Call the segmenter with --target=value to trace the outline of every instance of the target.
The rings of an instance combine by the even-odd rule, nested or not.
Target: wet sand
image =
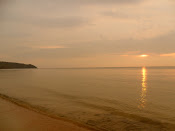
[[[90,129],[87,129],[83,127],[81,127],[75,124],[62,120],[51,118],[42,114],[29,110],[14,104],[6,100],[0,98],[0,131],[41,131],[90,131]]]

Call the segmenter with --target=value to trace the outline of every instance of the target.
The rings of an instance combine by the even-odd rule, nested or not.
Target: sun
[[[140,57],[148,57],[150,55],[143,54],[141,55],[138,56]]]

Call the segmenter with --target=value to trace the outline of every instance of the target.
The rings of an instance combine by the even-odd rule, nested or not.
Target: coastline
[[[94,129],[91,129],[82,125],[82,126],[78,124],[68,121],[64,120],[61,118],[53,118],[43,114],[26,108],[18,105],[13,102],[9,101],[2,97],[0,97],[0,120],[0,130],[7,131],[24,131],[22,130],[29,131],[46,131],[50,130],[55,131],[61,130],[59,131],[91,131]]]

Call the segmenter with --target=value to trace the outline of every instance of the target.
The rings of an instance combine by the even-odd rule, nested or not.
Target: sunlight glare
[[[139,57],[148,57],[150,55],[142,54],[144,55],[140,55]]]
[[[145,107],[146,101],[147,87],[147,82],[146,81],[147,77],[146,79],[147,75],[146,72],[147,72],[145,67],[143,67],[142,70],[142,84],[141,82],[142,86],[142,89],[140,97],[140,98],[139,102],[140,100],[139,108],[142,109]]]

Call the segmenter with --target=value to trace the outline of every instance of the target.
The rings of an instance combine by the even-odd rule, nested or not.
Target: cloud
[[[125,56],[125,57],[130,55],[119,55],[121,56]]]
[[[5,13],[3,19],[0,20],[5,22],[3,23],[16,23],[20,24],[23,23],[27,24],[31,24],[35,26],[49,27],[52,28],[69,28],[82,26],[87,25],[91,25],[92,18],[91,14],[87,16],[83,16],[87,14],[83,14],[84,8],[81,8],[81,6],[101,5],[106,6],[106,5],[121,4],[131,4],[143,2],[145,0],[36,0],[25,0],[19,1],[7,0],[8,1],[6,5],[10,6],[9,7],[5,7],[4,10]],[[0,5],[4,6],[5,0],[0,0]],[[128,16],[123,16],[126,17]]]
[[[0,52],[6,54],[7,51],[11,56],[18,57],[22,56],[26,58],[37,58],[35,57],[42,58],[69,58],[92,57],[97,55],[104,54],[111,54],[117,56],[124,55],[133,56],[137,56],[141,54],[148,54],[151,56],[173,56],[172,52],[174,52],[175,48],[174,41],[175,43],[175,36],[174,38],[175,33],[171,33],[157,38],[152,39],[138,40],[131,39],[119,40],[104,40],[96,41],[82,42],[72,43],[74,44],[65,43],[60,45],[52,44],[53,45],[45,43],[43,46],[41,43],[37,45],[31,46],[28,43],[28,46],[21,45],[12,43],[1,45]],[[30,48],[32,47],[33,49]]]
[[[68,0],[68,2],[74,2],[88,4],[116,4],[114,3],[123,4],[126,3],[124,4],[129,3],[137,3],[142,1],[144,0]]]
[[[119,12],[114,11],[116,12],[112,11],[108,11],[100,13],[104,16],[107,16],[115,18],[124,19],[128,19],[135,18],[137,17],[130,15],[132,14],[128,14],[118,11]]]
[[[47,49],[57,49],[66,48],[68,47],[62,46],[32,46],[32,48]]]
[[[23,15],[19,15],[15,16],[6,16],[4,20],[2,21],[6,22],[13,21],[15,23],[22,24],[26,24],[34,26],[45,27],[54,28],[52,27],[56,28],[60,28],[75,27],[87,25],[89,24],[89,26],[91,21],[90,19],[79,16],[64,16],[60,17],[56,16],[57,17],[43,16],[44,17],[39,16],[35,16],[35,15],[31,17],[27,17]]]
[[[175,57],[175,53],[169,53],[167,54],[160,54],[160,56],[164,56],[171,57]]]
[[[76,17],[69,16],[71,17],[66,17],[50,18],[40,18],[31,20],[31,23],[34,24],[38,25],[38,26],[53,27],[60,27],[58,28],[62,27],[60,28],[69,27],[75,27],[84,25],[89,23],[89,20],[82,17],[78,17],[74,16]]]
[[[7,6],[8,8],[8,4],[9,0],[0,0],[0,13],[2,16],[3,13],[6,8]],[[3,16],[0,17],[1,18]]]
[[[8,2],[10,1],[8,0],[0,0],[0,6],[2,6]]]
[[[14,2],[10,0],[6,0],[9,2],[5,2],[5,0],[0,0],[0,7],[2,6],[3,10],[1,12],[1,8],[0,8],[0,13],[4,12],[3,13],[4,15],[0,17],[0,23],[2,23],[8,26],[8,24],[15,24],[21,27],[21,24],[25,24],[26,26],[30,26],[30,25],[39,27],[58,28],[66,28],[77,27],[89,24],[90,23],[90,19],[86,16],[87,17],[82,16],[81,12],[79,9],[75,9],[73,6],[69,7],[67,7],[66,2],[65,2],[61,0],[57,1],[53,0],[40,0],[36,1],[32,0],[30,1],[26,0]],[[75,2],[71,1],[69,1],[73,3]]]
[[[57,0],[59,1],[51,0],[38,0],[38,2],[47,3],[52,4],[52,3],[56,4],[73,5],[91,5],[95,4],[102,5],[106,4],[104,5],[109,4],[130,4],[143,2],[145,0]],[[36,3],[36,1],[34,0],[29,0],[31,1]]]

